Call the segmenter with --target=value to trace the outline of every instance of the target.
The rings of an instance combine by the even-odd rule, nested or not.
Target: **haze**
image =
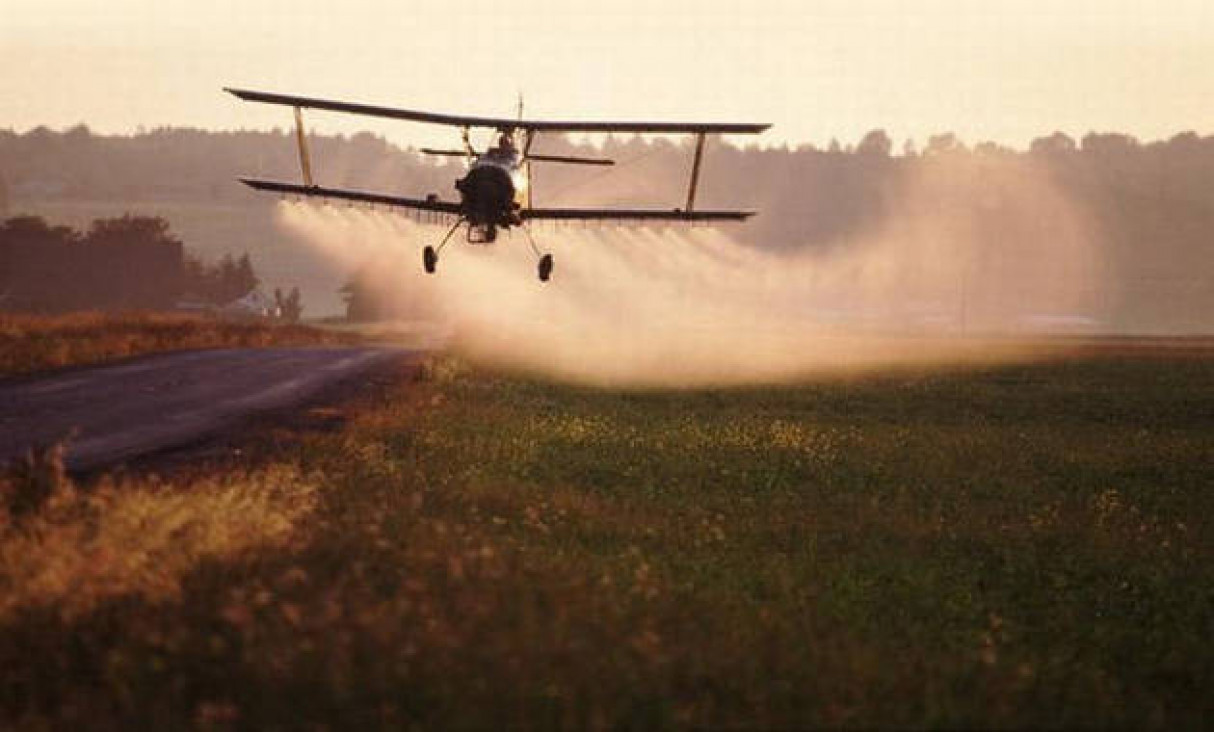
[[[535,231],[541,247],[557,255],[557,276],[541,285],[530,275],[535,260],[517,236],[494,248],[455,246],[446,251],[437,276],[422,274],[412,242],[437,240],[443,228],[416,224],[404,217],[340,207],[279,203],[280,221],[340,266],[366,268],[362,287],[446,326],[450,348],[465,355],[573,380],[598,384],[688,386],[768,382],[879,369],[1016,359],[1035,355],[1002,337],[1057,332],[1058,325],[1094,312],[1107,288],[1089,220],[1052,182],[1048,171],[1025,162],[1007,161],[985,168],[987,186],[1000,191],[1001,206],[986,205],[972,194],[972,173],[963,159],[930,166],[906,180],[889,215],[871,226],[869,235],[833,252],[761,252],[738,245],[726,231],[708,228],[570,227]]]
[[[271,2],[128,0],[115,4],[68,0],[7,0],[0,30],[0,124],[20,131],[38,125],[62,127],[84,122],[97,132],[122,133],[163,125],[215,128],[266,128],[289,123],[283,111],[240,104],[219,94],[223,85],[238,85],[462,112],[496,114],[510,112],[521,90],[533,115],[731,119],[775,122],[765,144],[853,141],[869,129],[886,128],[897,142],[952,130],[968,141],[991,140],[1021,147],[1034,137],[1059,129],[1078,137],[1090,130],[1118,130],[1146,139],[1165,138],[1183,129],[1209,133],[1213,113],[1214,11],[1203,0],[1047,2],[1043,0],[823,1],[757,0],[515,2],[394,3],[359,0],[338,5],[314,0]],[[321,131],[379,130],[396,142],[422,144],[446,136],[431,128],[318,115],[314,123]]]

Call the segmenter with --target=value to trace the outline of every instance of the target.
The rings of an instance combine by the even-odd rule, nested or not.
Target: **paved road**
[[[32,446],[50,444],[74,432],[65,460],[72,469],[84,469],[196,440],[221,429],[252,413],[296,405],[330,384],[356,374],[389,357],[403,355],[400,350],[363,348],[279,348],[212,350],[156,355],[109,366],[73,370],[46,377],[0,381],[0,464],[25,453]]]

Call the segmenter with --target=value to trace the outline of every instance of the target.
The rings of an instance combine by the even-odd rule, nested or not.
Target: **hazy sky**
[[[773,121],[765,143],[855,141],[867,130],[884,127],[898,141],[950,130],[971,141],[990,139],[1018,146],[1057,129],[1078,136],[1092,129],[1125,131],[1150,140],[1183,131],[1214,132],[1214,3],[1209,0],[844,0],[483,0],[387,2],[368,0],[241,0],[0,0],[0,128],[62,127],[84,121],[99,132],[128,132],[142,126],[185,125],[215,128],[287,126],[291,117],[286,109],[239,103],[219,90],[230,85],[450,112],[510,114],[519,90],[526,94],[529,116]],[[373,129],[402,142],[453,141],[454,136],[411,124],[372,122],[312,114],[314,126],[324,130]]]

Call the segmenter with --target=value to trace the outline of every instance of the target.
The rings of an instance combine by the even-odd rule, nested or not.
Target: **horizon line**
[[[1132,133],[1117,129],[1091,129],[1079,136],[1058,128],[1033,137],[1024,145],[987,138],[968,137],[963,133],[946,130],[930,133],[923,137],[915,136],[893,137],[886,127],[876,126],[862,131],[852,142],[833,136],[824,143],[809,140],[769,142],[756,141],[743,145],[733,143],[731,139],[742,135],[712,134],[739,149],[778,150],[783,149],[793,152],[806,149],[827,152],[837,143],[841,152],[854,151],[868,134],[884,132],[893,145],[889,157],[906,157],[903,148],[910,142],[920,154],[933,138],[951,135],[967,150],[973,151],[980,147],[992,145],[1009,152],[1030,152],[1033,142],[1063,134],[1076,144],[1077,149],[1082,149],[1082,140],[1092,135],[1128,137],[1143,147],[1169,143],[1184,135],[1194,135],[1201,140],[1214,139],[1214,132],[1203,133],[1194,128],[1180,129],[1163,137],[1141,138]],[[215,134],[291,134],[289,124],[258,127],[208,127],[195,125],[163,124],[153,126],[140,124],[122,131],[98,131],[83,121],[57,127],[44,123],[36,124],[21,131],[12,126],[0,127],[0,132],[23,137],[43,129],[54,134],[67,134],[82,128],[91,136],[101,138],[132,138],[164,132],[182,131]],[[690,137],[684,134],[670,133],[592,134],[548,133],[585,142],[587,138],[645,139]],[[317,131],[313,129],[306,134],[318,137],[351,137],[365,133],[404,150],[417,149],[410,145],[402,145],[380,130],[365,129],[353,132],[335,131]]]

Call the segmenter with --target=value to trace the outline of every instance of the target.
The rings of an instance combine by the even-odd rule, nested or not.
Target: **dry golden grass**
[[[137,597],[150,604],[179,600],[181,578],[205,562],[229,562],[289,543],[296,525],[314,509],[315,485],[296,470],[281,466],[176,484],[155,478],[116,480],[105,478],[84,492],[63,472],[61,450],[54,448],[27,460],[0,480],[0,559],[0,625],[11,621],[23,611],[51,607],[65,622],[84,616],[102,603],[123,597]]]
[[[59,367],[90,364],[157,352],[220,347],[246,347],[353,343],[358,336],[306,326],[260,321],[231,320],[205,315],[136,312],[116,314],[92,312],[47,316],[0,313],[0,376],[24,374]]]

